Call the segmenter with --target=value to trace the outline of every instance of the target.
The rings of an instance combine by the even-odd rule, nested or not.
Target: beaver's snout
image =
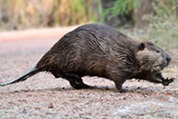
[[[172,58],[168,55],[166,58],[167,64],[168,65],[170,63],[171,59]]]
[[[164,59],[166,63],[164,64],[167,66],[168,66],[171,60],[171,58],[167,53],[165,57],[164,55]]]

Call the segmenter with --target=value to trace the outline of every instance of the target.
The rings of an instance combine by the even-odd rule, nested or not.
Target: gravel
[[[120,93],[116,90],[113,82],[99,77],[83,77],[85,83],[99,87],[96,89],[74,90],[67,81],[61,78],[55,79],[51,74],[45,73],[40,73],[23,82],[2,87],[0,87],[0,118],[3,119],[52,119],[80,119],[115,119],[124,118],[128,119],[133,118],[138,119],[147,119],[154,118],[159,119],[165,118],[178,119],[178,81],[176,80],[169,86],[165,88],[160,84],[155,84],[144,81],[130,80],[125,83],[123,88],[128,91],[125,93]],[[21,75],[33,67],[47,50],[63,35],[68,31],[72,30],[74,28],[69,28],[63,29],[46,29],[46,31],[42,30],[28,31],[16,32],[0,33],[0,83],[9,81]],[[173,62],[164,72],[165,77],[166,76],[178,78],[178,72],[177,63]],[[178,60],[176,52],[174,60]]]

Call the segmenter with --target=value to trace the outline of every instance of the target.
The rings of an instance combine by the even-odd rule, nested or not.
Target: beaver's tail
[[[14,83],[18,83],[19,82],[24,81],[28,78],[40,72],[40,70],[38,68],[34,67],[32,69],[20,77],[12,81],[1,84],[0,85],[0,86],[4,86],[9,85]]]

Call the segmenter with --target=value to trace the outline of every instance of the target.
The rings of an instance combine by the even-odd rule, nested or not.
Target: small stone
[[[51,103],[49,103],[48,108],[54,108],[53,104]]]
[[[126,97],[124,97],[123,100],[126,100]]]

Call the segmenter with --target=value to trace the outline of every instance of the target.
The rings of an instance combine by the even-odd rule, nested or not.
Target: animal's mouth
[[[166,67],[167,67],[171,61],[171,58],[168,54],[163,60],[162,62],[165,68]]]
[[[157,71],[161,71],[162,70],[169,65],[169,62],[164,61],[164,63],[160,64],[154,66],[154,70]]]
[[[165,67],[166,66],[160,65],[159,66],[162,71]]]
[[[170,62],[171,61],[164,60],[164,62],[162,66],[163,68],[168,66]]]
[[[162,70],[169,65],[162,64],[158,64],[160,65],[155,65],[153,69],[154,73],[155,71],[158,72]]]
[[[170,62],[166,61],[166,63],[165,67],[167,67],[168,66]]]

